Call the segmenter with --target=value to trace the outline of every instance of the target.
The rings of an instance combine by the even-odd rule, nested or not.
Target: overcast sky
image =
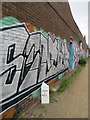
[[[78,26],[80,30],[84,37],[85,34],[86,35],[86,39],[87,45],[89,43],[88,40],[88,0],[68,0],[70,5],[71,9],[74,19]],[[90,44],[89,45],[90,47]]]

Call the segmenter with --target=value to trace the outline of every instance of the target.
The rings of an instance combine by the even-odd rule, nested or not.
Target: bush
[[[86,62],[86,59],[85,58],[81,56],[79,60],[79,64],[82,66],[85,66]]]

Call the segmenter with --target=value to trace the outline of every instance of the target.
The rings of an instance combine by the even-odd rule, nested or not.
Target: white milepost
[[[41,103],[44,104],[49,104],[49,86],[45,83],[43,82],[41,86]]]

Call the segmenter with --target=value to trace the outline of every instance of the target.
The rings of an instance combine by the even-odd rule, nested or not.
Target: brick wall
[[[21,2],[23,3],[17,2],[19,3],[10,2],[12,3],[2,3],[2,15],[3,17],[7,16],[11,16],[16,18],[21,22],[30,22],[32,25],[37,27],[38,28],[42,27],[45,31],[54,33],[57,37],[59,34],[62,38],[63,40],[65,37],[68,41],[69,42],[71,36],[73,36],[73,40],[77,41],[79,43],[80,39],[81,40],[85,43],[82,35],[72,16],[70,9],[69,4],[68,2],[55,3],[50,2],[50,3],[45,2],[35,3],[31,2],[27,3]],[[85,48],[87,47],[86,44],[83,44],[84,49]]]
[[[0,25],[2,25],[0,29],[0,38],[1,42],[0,47],[0,58],[1,56],[0,63],[0,76],[1,82],[0,80],[1,89],[0,93],[2,98],[0,98],[1,103],[0,104],[2,108],[2,110],[0,110],[0,114],[4,113],[6,110],[6,112],[5,116],[9,116],[7,114],[9,107],[11,111],[12,106],[15,106],[15,108],[19,108],[19,103],[25,99],[26,98],[27,100],[28,95],[29,95],[38,88],[40,87],[43,81],[47,83],[51,81],[52,83],[56,80],[52,81],[51,80],[58,76],[60,74],[64,72],[68,69],[69,65],[69,54],[67,49],[66,40],[62,40],[61,38],[58,38],[53,35],[42,30],[42,32],[38,31],[34,31],[34,27],[29,23],[20,23],[16,18],[10,17],[6,17],[2,19],[2,24],[0,20]],[[31,34],[30,30],[31,31],[33,32]],[[27,105],[29,104],[28,102]]]
[[[2,85],[2,91],[0,93],[3,98],[2,103],[5,103],[2,108],[4,112],[5,109],[6,111],[3,115],[3,117],[13,117],[14,113],[18,113],[28,106],[28,104],[33,104],[32,100],[30,99],[31,95],[31,93],[37,89],[41,85],[36,86],[36,84],[46,77],[45,75],[46,73],[45,69],[47,68],[46,65],[46,61],[47,61],[49,68],[52,63],[50,74],[48,69],[47,71],[48,77],[53,76],[55,71],[56,71],[56,76],[55,76],[51,78],[47,81],[49,85],[50,85],[56,81],[55,77],[62,73],[67,69],[68,65],[68,52],[65,46],[66,42],[61,39],[67,39],[67,45],[69,49],[69,47],[70,37],[73,36],[73,40],[78,42],[78,44],[80,40],[84,40],[82,35],[79,30],[72,16],[69,5],[68,3],[46,3],[48,2],[42,3],[13,3],[15,2],[10,3],[6,2],[8,3],[2,3],[2,7],[3,29],[0,29],[0,39],[3,41],[0,41],[0,58],[1,56],[0,63],[0,69],[1,77],[2,81],[0,81],[0,85]],[[60,54],[55,54],[58,52],[56,48],[56,42],[52,42],[52,40],[56,35],[56,37],[61,36],[60,40],[57,39],[63,47],[62,47]],[[60,56],[63,61],[61,61],[57,60],[59,64],[58,63],[59,67],[56,68],[57,64],[56,59],[56,55],[58,55],[58,59]],[[41,29],[42,27],[44,35],[44,36],[40,33],[36,31]],[[43,52],[43,57],[42,57],[41,46],[40,41],[44,47]],[[50,51],[49,59],[46,58],[48,51],[47,53],[48,49],[48,46]],[[37,69],[40,75],[37,82],[36,78],[37,74]],[[25,78],[21,80],[20,76],[23,71],[23,74]],[[37,53],[41,54],[36,58],[35,57],[36,52]],[[41,56],[43,59],[42,66],[40,62]],[[46,37],[45,36],[48,33],[46,32],[50,32],[50,36]],[[26,90],[30,90],[23,95],[20,94],[26,91]],[[33,44],[36,46],[34,50],[31,49],[33,45]],[[37,32],[32,36],[30,36],[32,32]],[[33,85],[35,85],[35,89],[28,89],[31,87],[33,88]],[[12,107],[8,110],[6,109],[13,105],[16,107]],[[47,42],[49,38],[50,45],[47,45]],[[29,70],[30,64],[32,64],[32,69]],[[30,49],[33,54],[28,54]],[[34,25],[38,29],[35,31]],[[60,70],[62,70],[62,68],[66,68],[62,71],[58,72]],[[29,75],[25,76],[29,71]],[[7,103],[10,99],[12,101],[8,103]],[[84,44],[84,49],[86,46],[86,44]],[[18,95],[22,95],[19,98]],[[4,17],[8,17],[6,18],[4,20]],[[34,95],[32,96],[38,96],[36,95],[38,94]],[[38,69],[41,67],[41,70]],[[24,64],[24,68],[23,70],[23,66]],[[3,27],[6,26],[7,24],[7,27]],[[14,100],[11,99],[14,98]],[[0,105],[2,105],[1,102]],[[24,60],[27,59],[26,61]],[[24,101],[19,101],[22,100]]]

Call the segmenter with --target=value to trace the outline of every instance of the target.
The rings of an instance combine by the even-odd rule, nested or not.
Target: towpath
[[[75,79],[68,89],[64,92],[60,94],[60,95],[56,97],[57,101],[58,102],[50,103],[50,104],[45,106],[41,106],[41,107],[38,105],[34,108],[32,110],[28,110],[23,116],[23,118],[31,118],[29,117],[36,118],[40,117],[43,118],[88,118],[88,64],[86,64],[86,65],[82,70],[75,78]]]

